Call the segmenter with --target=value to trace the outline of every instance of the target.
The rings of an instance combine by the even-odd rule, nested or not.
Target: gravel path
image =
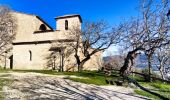
[[[130,88],[121,87],[115,86],[100,86],[83,84],[83,83],[74,82],[70,80],[64,79],[65,76],[59,76],[47,75],[35,73],[3,73],[5,74],[0,74],[0,77],[2,77],[14,79],[14,81],[10,87],[6,86],[3,87],[3,91],[5,99],[6,100],[144,100],[148,99],[140,96],[134,95],[133,94],[133,90]]]

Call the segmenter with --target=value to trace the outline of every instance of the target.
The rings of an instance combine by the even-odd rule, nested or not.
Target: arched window
[[[43,31],[47,30],[46,26],[43,24],[41,24],[39,28],[39,30]]]
[[[68,20],[65,20],[65,30],[68,30]]]
[[[29,60],[32,61],[32,53],[29,49]]]

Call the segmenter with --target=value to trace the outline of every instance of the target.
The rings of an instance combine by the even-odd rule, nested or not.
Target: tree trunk
[[[4,69],[6,69],[6,62],[7,64],[6,57],[6,53],[5,55],[5,62]]]
[[[151,68],[152,70],[151,61],[151,54],[148,54],[148,77],[147,81],[150,82],[151,82]]]
[[[73,55],[75,56],[78,67],[78,72],[80,72],[81,71],[80,66],[81,68],[81,64],[79,56],[77,54]]]
[[[124,76],[126,71],[129,67],[133,66],[134,62],[134,60],[137,56],[138,53],[135,52],[139,51],[144,49],[140,47],[139,47],[137,48],[132,51],[128,52],[128,53],[124,61],[124,63],[120,70],[120,75],[123,76]]]
[[[61,60],[62,58],[61,65],[62,63],[61,70],[63,73],[64,69],[64,54],[62,52],[62,56]]]
[[[78,72],[81,72],[81,67],[80,69],[81,65],[79,63],[78,66]]]
[[[161,77],[164,81],[165,79],[164,72],[162,71],[160,71],[161,75]]]
[[[162,79],[165,80],[164,69],[164,67],[162,63],[160,65],[160,69],[159,69],[161,76]]]
[[[53,66],[52,70],[55,70],[55,65],[56,67],[55,62],[55,58],[54,60]]]
[[[78,72],[82,72],[83,68],[83,65],[85,65],[81,62],[78,67]]]
[[[83,69],[83,67],[86,61],[87,62],[90,58],[90,56],[87,57],[81,61],[78,65],[78,72],[81,72]]]

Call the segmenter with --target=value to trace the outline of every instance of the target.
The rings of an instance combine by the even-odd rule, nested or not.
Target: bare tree
[[[166,73],[167,75],[170,71],[170,51],[169,44],[168,46],[160,48],[156,50],[155,55],[156,59],[155,60],[157,61],[154,61],[156,66],[160,72],[161,78],[165,80],[166,78]]]
[[[111,30],[109,28],[107,24],[103,21],[98,21],[100,22],[86,22],[82,30],[78,27],[74,27],[70,30],[70,34],[72,35],[75,42],[70,45],[73,47],[75,59],[76,59],[78,67],[78,71],[81,71],[83,69],[83,65],[91,58],[91,56],[99,52],[103,51],[111,46],[112,44],[117,43],[120,37],[121,29],[122,27],[120,26]]]
[[[143,51],[147,56],[149,72],[149,78],[151,74],[152,63],[151,65],[152,57],[152,56],[157,48],[159,48],[170,43],[168,29],[169,31],[169,21],[166,15],[168,10],[168,0],[161,0],[160,2],[156,2],[156,3],[152,0],[141,0],[141,17],[135,18],[132,20],[126,23],[125,22],[126,31],[123,33],[127,34],[123,37],[125,37],[124,42],[126,42],[126,45],[125,45],[130,51],[128,53],[123,66],[120,72],[122,75],[125,74],[125,71],[132,66],[133,66],[134,62],[134,60],[139,51]],[[149,80],[150,82],[150,77]]]
[[[4,6],[0,6],[0,56],[6,56],[5,53],[7,53],[10,49],[11,51],[11,47],[12,41],[15,37],[16,30],[17,26],[16,25],[16,21],[14,17],[12,16],[11,11],[8,7]]]
[[[146,37],[145,41],[148,42],[145,46],[145,49],[149,49],[145,51],[146,56],[147,55],[149,74],[149,76],[151,75],[152,65],[152,57],[154,53],[157,48],[156,47],[157,45],[160,49],[159,45],[163,43],[165,39],[166,41],[168,37],[167,30],[168,32],[168,19],[166,15],[168,10],[168,0],[161,0],[159,4],[155,2],[152,0],[147,0],[149,1],[142,0],[141,7],[143,18],[144,25],[146,36]],[[153,8],[156,7],[155,9]],[[152,10],[153,9],[155,10]]]
[[[142,11],[141,16],[143,17],[139,17],[135,19],[130,20],[129,22],[125,23],[126,30],[124,33],[127,35],[124,35],[125,38],[123,43],[125,43],[125,47],[129,47],[125,49],[128,49],[127,55],[125,59],[124,64],[121,68],[120,73],[122,77],[123,75],[123,79],[126,79],[134,84],[141,89],[147,92],[159,97],[159,98],[164,100],[168,100],[169,99],[157,93],[150,91],[143,87],[136,81],[128,77],[126,73],[128,69],[134,65],[134,60],[139,53],[139,51],[141,51],[147,55],[148,65],[149,72],[147,77],[148,81],[151,81],[152,60],[153,55],[157,49],[161,48],[170,44],[169,31],[169,21],[166,15],[167,15],[168,8],[169,2],[168,0],[160,0],[160,2],[151,0],[141,0],[141,7]]]

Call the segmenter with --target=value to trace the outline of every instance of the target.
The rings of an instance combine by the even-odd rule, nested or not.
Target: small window
[[[32,53],[29,49],[29,60],[32,61]]]
[[[65,30],[68,30],[68,20],[65,20]]]
[[[43,31],[47,30],[46,26],[43,24],[41,24],[39,28],[39,30]]]

